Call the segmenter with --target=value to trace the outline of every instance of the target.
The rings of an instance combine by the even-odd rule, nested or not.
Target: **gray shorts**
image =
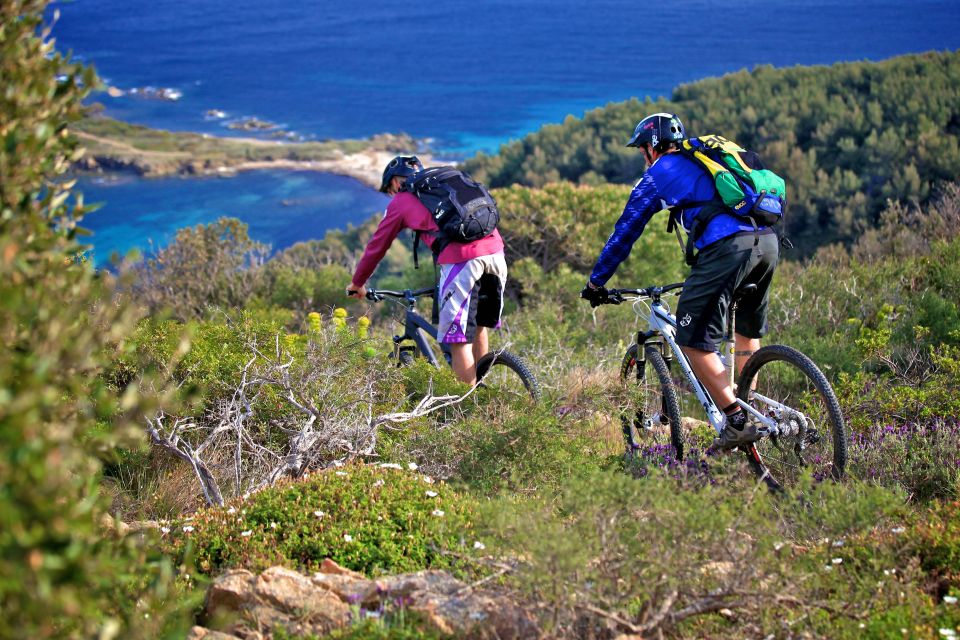
[[[462,343],[473,342],[477,326],[494,328],[499,326],[503,303],[503,292],[507,275],[507,268],[503,252],[491,255],[478,257],[460,263],[440,265],[440,302],[438,336],[442,343]]]
[[[759,285],[755,292],[740,299],[736,314],[735,332],[749,338],[759,338],[766,334],[769,289],[779,256],[779,237],[770,230],[765,230],[757,237],[752,231],[739,233],[717,241],[700,251],[697,261],[685,283],[678,302],[676,315],[678,323],[677,344],[711,352],[716,349],[724,334],[726,314],[734,291],[743,285],[753,283]]]

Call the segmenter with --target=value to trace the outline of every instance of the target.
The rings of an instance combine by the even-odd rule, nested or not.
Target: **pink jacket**
[[[353,284],[360,285],[365,284],[401,230],[405,228],[425,232],[421,234],[421,244],[428,251],[435,238],[434,234],[438,229],[429,212],[415,196],[408,192],[400,192],[393,197],[388,206],[385,215],[368,244],[358,264],[352,280]],[[504,244],[497,229],[491,235],[471,243],[450,243],[441,252],[437,261],[441,264],[455,264],[477,257],[495,254],[504,250]]]

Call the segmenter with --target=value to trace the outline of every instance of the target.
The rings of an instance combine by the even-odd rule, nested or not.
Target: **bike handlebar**
[[[367,299],[373,301],[381,301],[386,296],[406,299],[419,297],[427,295],[432,297],[435,291],[435,287],[428,287],[420,289],[400,291],[368,289],[366,295]]]
[[[683,282],[660,286],[651,286],[641,289],[630,288],[614,289],[607,290],[608,296],[608,300],[604,304],[620,304],[624,301],[623,295],[636,295],[642,297],[646,297],[657,298],[662,295],[683,287]]]

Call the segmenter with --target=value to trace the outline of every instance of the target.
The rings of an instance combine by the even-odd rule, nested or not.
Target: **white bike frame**
[[[719,435],[725,421],[725,417],[693,370],[688,360],[675,339],[677,327],[677,320],[664,302],[658,296],[650,298],[648,320],[649,328],[648,337],[659,335],[670,348],[676,361],[689,382],[705,412],[709,422]],[[804,424],[808,423],[806,416],[797,411],[763,395],[754,393],[754,398],[767,406],[771,414],[781,419],[799,420]],[[759,430],[762,435],[776,435],[780,433],[779,421],[764,415],[737,397],[736,402],[763,425]],[[733,336],[725,336],[721,349],[721,354],[725,347],[730,358],[723,364],[729,368],[731,388],[734,383],[735,369],[732,346]],[[624,296],[624,300],[632,300],[635,313],[641,317],[646,315],[643,303],[652,296]],[[638,352],[642,351],[643,345],[638,345]]]

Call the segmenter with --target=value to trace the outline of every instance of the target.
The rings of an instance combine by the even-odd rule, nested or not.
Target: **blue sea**
[[[176,101],[100,95],[108,115],[157,128],[231,135],[225,124],[247,116],[266,120],[303,139],[362,137],[381,132],[404,132],[429,140],[443,154],[465,156],[480,150],[493,151],[504,142],[586,110],[631,97],[668,96],[676,85],[763,64],[785,66],[882,59],[905,53],[960,48],[960,3],[955,0],[831,0],[675,0],[671,2],[628,2],[624,0],[448,0],[442,3],[312,2],[289,0],[208,0],[193,3],[171,0],[79,0],[52,5],[61,13],[53,32],[59,47],[92,64],[110,85],[126,91],[147,86],[174,89],[182,96]],[[269,220],[253,230],[277,248],[348,221],[359,222],[384,205],[381,196],[356,181],[271,173],[243,173],[231,180],[138,180],[111,186],[82,181],[88,199],[106,202],[102,211],[87,218],[99,259],[109,252],[166,240],[176,227],[241,213]],[[303,225],[299,212],[279,203],[288,191],[314,208],[313,225]],[[216,119],[207,114],[214,108],[225,115]],[[296,225],[298,234],[278,232]]]

